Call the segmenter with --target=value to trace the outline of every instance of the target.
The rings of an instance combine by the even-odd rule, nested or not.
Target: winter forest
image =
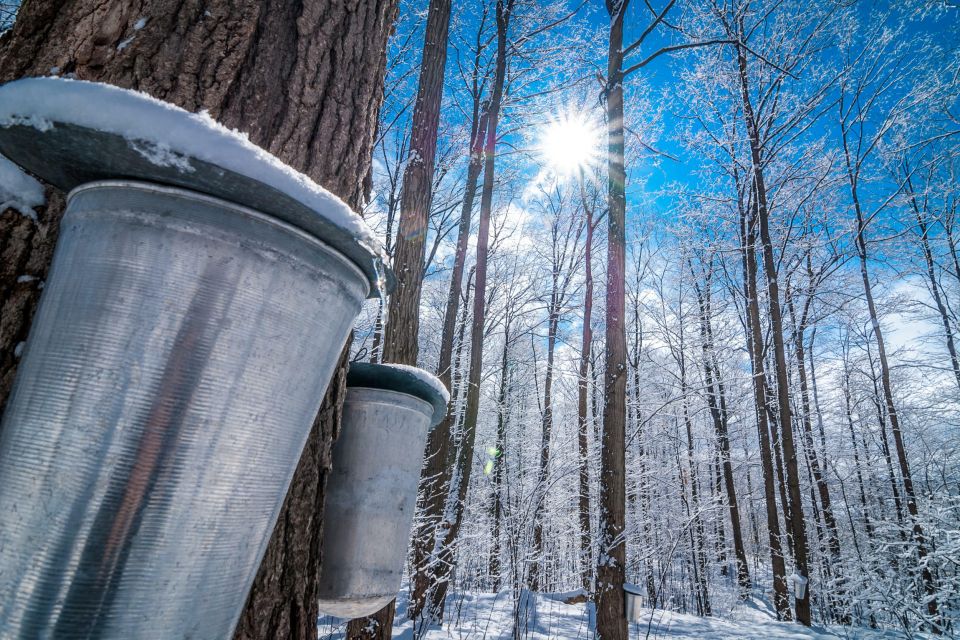
[[[278,630],[292,614],[259,615],[253,608],[294,598],[265,574],[289,561],[271,545],[235,637],[391,638],[951,637],[960,633],[960,9],[951,0],[398,0],[307,2],[113,2],[28,0],[0,5],[0,82],[40,74],[116,83],[212,116],[331,190],[360,213],[384,244],[398,283],[392,295],[367,299],[354,326],[347,361],[414,365],[436,374],[450,393],[449,409],[427,438],[403,583],[396,600],[371,617],[348,621],[310,611],[307,635]],[[28,217],[12,196],[0,221],[4,329],[0,329],[4,402],[54,242],[56,223],[44,213],[63,199],[48,187],[46,202]],[[351,31],[318,82],[358,87],[339,96],[340,116],[300,116],[337,95],[305,91],[299,65],[326,67],[302,52],[339,36],[340,27]],[[337,63],[363,58],[366,71],[337,72]],[[310,570],[290,569],[290,583],[310,584]],[[322,505],[323,483],[300,499]],[[196,32],[203,10],[218,26]],[[338,431],[315,427],[329,446]]]

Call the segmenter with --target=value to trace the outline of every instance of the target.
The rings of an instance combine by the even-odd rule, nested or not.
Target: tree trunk
[[[960,363],[947,310],[941,295],[940,285],[937,280],[935,270],[935,265],[930,246],[927,220],[917,201],[917,197],[910,178],[908,177],[906,183],[906,190],[917,221],[920,234],[920,241],[930,287],[944,330],[945,339],[953,370],[958,387],[960,387]]]
[[[451,0],[430,0],[416,102],[413,115],[409,157],[405,167],[401,195],[399,227],[393,259],[393,266],[397,280],[396,290],[390,296],[388,316],[384,334],[382,362],[416,366],[418,358],[420,305],[424,268],[424,257],[433,183],[438,128],[444,78],[451,7]],[[346,636],[352,640],[386,640],[391,639],[396,600],[371,616],[350,621]]]
[[[586,201],[583,191],[583,179],[581,175],[581,194],[586,215],[584,311],[583,312],[581,348],[578,375],[578,399],[577,408],[579,479],[579,490],[578,507],[580,531],[580,569],[582,586],[586,593],[591,593],[592,577],[591,563],[592,559],[591,542],[589,468],[589,443],[587,397],[588,393],[590,354],[592,347],[592,311],[594,286],[592,268],[593,211]]]
[[[624,319],[625,303],[625,197],[623,75],[623,32],[624,16],[629,0],[607,0],[606,7],[611,18],[609,34],[606,88],[606,102],[608,137],[608,260],[607,270],[604,397],[600,481],[600,518],[596,585],[597,635],[602,640],[627,640],[624,593],[626,550],[624,537],[625,515],[625,433],[626,411],[626,340]]]
[[[685,339],[684,323],[681,319],[679,327],[679,343],[676,351],[680,374],[682,413],[686,436],[686,451],[690,490],[693,512],[690,530],[695,583],[696,589],[698,615],[711,616],[711,609],[706,577],[707,565],[705,547],[705,531],[700,503],[700,490],[697,469],[695,464],[692,422],[689,412],[688,394],[689,390],[686,374]],[[682,301],[679,308],[679,316],[683,318]]]
[[[234,3],[149,0],[134,10],[129,3],[39,0],[25,3],[11,32],[0,41],[0,81],[49,73],[54,66],[81,79],[105,82],[147,93],[191,111],[204,109],[226,126],[243,131],[255,143],[306,174],[359,210],[368,187],[376,119],[382,97],[386,44],[396,12],[395,0],[338,1],[306,5],[292,1],[240,0]],[[338,431],[344,381],[342,365],[334,376],[308,440],[237,630],[236,638],[315,638],[323,500],[332,444]],[[0,286],[3,293],[0,336],[0,394],[4,402],[18,362],[12,348],[26,337],[59,228],[64,199],[55,195],[35,223],[24,218],[0,228],[0,247],[17,270],[3,269]],[[36,281],[11,285],[9,279],[24,273],[38,277]],[[147,17],[142,30],[134,24]]]
[[[494,593],[498,593],[502,585],[500,557],[501,547],[500,541],[503,513],[502,490],[505,458],[504,457],[507,424],[509,413],[506,405],[509,391],[508,377],[509,377],[508,361],[510,338],[509,320],[504,331],[504,344],[501,362],[501,377],[498,395],[497,438],[493,462],[493,496],[492,515],[493,521],[492,544],[489,566],[489,573],[492,580]]]
[[[641,517],[641,535],[640,544],[645,547],[653,544],[651,526],[651,493],[646,459],[648,454],[644,436],[643,421],[640,410],[640,394],[641,384],[640,357],[642,346],[642,331],[640,317],[639,298],[635,296],[633,308],[633,351],[630,365],[633,371],[633,416],[637,449],[638,468],[636,473],[641,512],[648,517]],[[650,607],[655,608],[658,601],[657,589],[653,562],[649,558],[642,562],[647,599]]]
[[[868,539],[873,539],[873,529],[869,514],[868,504],[860,459],[853,418],[853,411],[851,399],[849,362],[844,357],[844,375],[843,384],[844,408],[850,435],[855,468],[857,475],[862,514]]]
[[[868,266],[868,254],[865,236],[866,225],[860,204],[856,174],[853,168],[845,130],[842,137],[845,154],[847,171],[857,224],[855,240],[864,292],[871,324],[878,351],[882,387],[887,417],[893,433],[897,456],[908,512],[912,520],[912,532],[916,545],[921,578],[926,594],[927,611],[931,618],[931,628],[934,633],[941,633],[940,621],[936,595],[937,591],[932,574],[926,561],[927,545],[924,533],[918,517],[918,508],[898,415],[894,401],[885,344],[873,295]]]
[[[762,163],[762,152],[759,129],[754,113],[749,93],[746,49],[741,43],[737,47],[740,88],[743,105],[743,115],[747,127],[751,153],[755,208],[759,227],[763,264],[767,282],[769,318],[773,342],[777,388],[779,425],[785,461],[787,490],[789,501],[789,529],[791,534],[796,572],[804,578],[809,578],[806,536],[797,458],[792,431],[792,416],[784,341],[777,270],[769,228],[769,212]],[[811,625],[810,590],[809,585],[801,598],[795,598],[796,620],[806,626]]]
[[[554,357],[559,318],[559,265],[554,264],[552,277],[551,295],[548,312],[547,360],[544,387],[544,406],[541,427],[541,447],[537,483],[535,491],[533,513],[534,526],[533,531],[533,551],[527,580],[529,588],[533,591],[540,591],[543,559],[543,538],[542,517],[548,479],[550,452],[550,441],[553,424],[552,401],[552,392]]]
[[[507,43],[509,26],[514,0],[497,0],[496,18],[497,30],[497,51],[494,81],[487,119],[487,128],[484,149],[484,179],[482,189],[475,272],[473,320],[471,330],[471,352],[462,438],[457,460],[457,478],[452,483],[448,500],[452,502],[452,519],[444,524],[443,540],[436,545],[441,550],[433,576],[434,591],[430,596],[428,620],[442,621],[443,608],[454,560],[455,548],[463,518],[464,506],[471,474],[480,396],[479,389],[482,365],[486,303],[486,286],[489,231],[495,176],[495,156],[498,125],[507,65]]]
[[[788,303],[796,324],[794,328],[794,344],[796,364],[800,389],[801,411],[801,421],[807,461],[820,501],[827,538],[827,544],[830,556],[829,571],[837,576],[836,583],[839,594],[835,594],[840,610],[838,620],[841,624],[850,624],[845,595],[840,544],[837,525],[832,506],[830,493],[824,474],[826,463],[821,467],[815,448],[811,418],[811,412],[806,370],[806,357],[804,340],[808,315],[814,292],[810,290],[802,314],[798,318],[788,292]]]
[[[451,0],[430,0],[417,95],[413,115],[409,157],[405,167],[401,195],[399,227],[393,259],[393,266],[397,281],[396,290],[391,294],[383,350],[383,361],[413,366],[417,365],[420,307],[427,228],[431,202],[439,118],[446,60],[448,31],[451,9]]]
[[[748,345],[753,369],[752,373],[763,476],[768,535],[773,577],[774,605],[779,619],[789,620],[791,616],[786,582],[785,565],[780,538],[779,516],[777,511],[774,469],[767,408],[767,395],[763,337],[760,322],[756,259],[754,250],[755,238],[755,222],[746,222],[746,212],[741,209],[741,237],[747,313]]]
[[[455,418],[455,403],[451,402],[446,416],[428,435],[424,466],[421,473],[419,516],[413,542],[413,569],[411,596],[407,617],[414,620],[421,620],[432,575],[429,567],[438,536],[438,524],[442,519],[452,471],[448,453],[451,433]],[[473,207],[478,179],[483,165],[483,147],[486,135],[488,115],[487,110],[481,108],[478,95],[475,90],[470,154],[458,233],[458,237],[442,331],[437,376],[450,389],[453,372],[451,362],[461,295],[463,275]],[[477,85],[478,59],[474,67],[474,84]]]
[[[697,295],[700,313],[701,332],[707,400],[717,439],[724,486],[725,487],[737,566],[737,578],[740,589],[740,599],[746,599],[752,586],[742,536],[739,507],[735,488],[729,442],[728,419],[724,388],[716,363],[712,331],[710,282],[711,266],[702,290],[697,285]]]

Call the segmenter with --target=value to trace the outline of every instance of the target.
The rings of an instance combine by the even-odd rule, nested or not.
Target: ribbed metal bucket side
[[[6,638],[229,638],[241,611],[321,399],[369,285],[362,273],[341,255],[302,231],[246,208],[183,190],[135,182],[103,181],[72,192],[52,266],[0,430],[0,636]]]
[[[333,452],[334,466],[328,482],[324,508],[323,559],[319,597],[321,613],[346,618],[360,617],[376,611],[395,597],[400,586],[416,503],[416,497],[423,452],[433,410],[430,403],[408,394],[382,389],[349,387],[346,395],[341,432]]]

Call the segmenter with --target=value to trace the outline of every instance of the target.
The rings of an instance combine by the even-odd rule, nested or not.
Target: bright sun
[[[601,134],[598,126],[584,113],[574,110],[566,110],[550,120],[539,133],[539,151],[545,164],[559,176],[568,177],[592,167],[599,162]]]

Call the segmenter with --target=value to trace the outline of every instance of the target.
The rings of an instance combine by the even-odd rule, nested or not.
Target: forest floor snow
[[[864,640],[889,640],[908,637],[898,632],[845,627],[805,628],[795,623],[777,621],[768,603],[761,599],[751,599],[733,608],[722,617],[704,617],[661,610],[643,612],[643,622],[630,624],[630,638],[650,639],[697,638],[724,640],[766,639],[775,640],[834,640],[841,638]],[[432,628],[422,636],[423,640],[509,640],[513,637],[514,615],[514,602],[508,590],[497,594],[468,592],[452,594],[448,597],[444,626]],[[593,636],[592,614],[586,604],[565,605],[557,594],[534,594],[519,637],[531,640],[590,640]],[[400,601],[393,633],[394,640],[414,640],[413,624],[402,615],[406,604]],[[323,640],[335,640],[343,637],[343,624],[329,618],[321,618],[319,637]]]

